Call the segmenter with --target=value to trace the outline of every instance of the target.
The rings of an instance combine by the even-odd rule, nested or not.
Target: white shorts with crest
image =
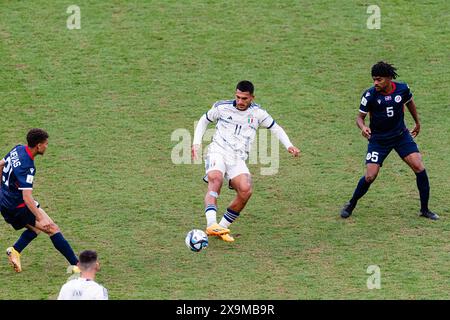
[[[230,180],[239,175],[244,174],[250,174],[249,170],[244,159],[244,157],[234,152],[228,152],[213,142],[208,148],[208,151],[205,160],[205,165],[206,175],[211,171],[216,170],[221,171],[223,176],[228,180]]]

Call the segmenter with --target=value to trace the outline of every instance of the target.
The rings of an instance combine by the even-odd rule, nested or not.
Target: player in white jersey
[[[79,266],[81,273],[79,278],[73,279],[64,284],[61,289],[57,300],[108,300],[108,293],[105,288],[94,281],[96,274],[100,269],[100,266],[97,257],[96,251],[86,250],[80,254],[78,266]]]
[[[253,142],[255,138],[258,127],[270,129],[272,133],[276,135],[290,153],[297,157],[301,152],[292,144],[284,130],[279,126],[267,112],[254,102],[254,87],[252,83],[244,80],[238,83],[236,89],[235,100],[217,101],[207,113],[201,117],[195,130],[192,148],[192,158],[197,159],[203,136],[209,123],[216,122],[216,130],[208,150],[205,161],[206,173],[205,179],[208,183],[208,188],[205,198],[205,213],[207,221],[206,234],[217,236],[228,243],[234,241],[229,229],[230,224],[238,218],[252,194],[252,182],[250,173],[245,162],[248,157]],[[227,209],[221,221],[217,224],[217,199],[220,193],[224,176],[229,182],[229,186],[237,192],[236,196]]]

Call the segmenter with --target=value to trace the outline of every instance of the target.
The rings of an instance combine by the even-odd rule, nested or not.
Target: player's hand
[[[420,130],[420,123],[416,123],[414,129],[411,131],[410,132],[413,138],[414,138],[419,134]]]
[[[361,131],[361,133],[365,138],[370,139],[371,135],[371,129],[368,127],[366,126],[365,125]]]
[[[191,155],[193,160],[198,160],[198,150],[200,149],[201,145],[197,144],[193,144],[195,145],[192,145],[191,151]]]
[[[292,146],[288,148],[288,152],[292,154],[294,157],[298,157],[300,153],[300,150],[294,146]]]
[[[41,224],[43,228],[47,230],[47,228],[48,230],[53,222],[49,217],[45,216],[41,216],[38,220],[40,224]]]

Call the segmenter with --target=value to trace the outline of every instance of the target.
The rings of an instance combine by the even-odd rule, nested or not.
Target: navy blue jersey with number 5
[[[383,94],[376,91],[375,87],[372,87],[364,92],[362,96],[359,111],[363,113],[369,113],[370,117],[370,127],[372,134],[372,139],[377,140],[381,140],[388,139],[399,136],[407,130],[404,119],[404,105],[412,99],[412,94],[408,85],[403,83],[392,82],[393,90],[387,94]]]
[[[34,164],[34,159],[32,154],[27,146],[17,145],[3,158],[5,165],[3,169],[0,194],[0,206],[11,210],[17,208],[24,207],[25,205],[23,198],[22,190],[33,189],[33,182],[36,171]]]

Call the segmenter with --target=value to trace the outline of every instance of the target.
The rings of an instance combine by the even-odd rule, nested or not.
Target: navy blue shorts
[[[398,137],[386,140],[369,140],[368,149],[366,157],[366,164],[371,163],[380,164],[378,165],[382,166],[383,162],[390,152],[394,149],[402,159],[410,154],[415,152],[419,152],[418,146],[408,131],[406,131]]]
[[[19,230],[23,228],[27,225],[35,226],[36,222],[36,218],[34,214],[30,210],[26,205],[20,208],[9,209],[1,206],[1,213],[5,221],[12,226],[15,230]],[[36,202],[38,208],[41,206]]]

